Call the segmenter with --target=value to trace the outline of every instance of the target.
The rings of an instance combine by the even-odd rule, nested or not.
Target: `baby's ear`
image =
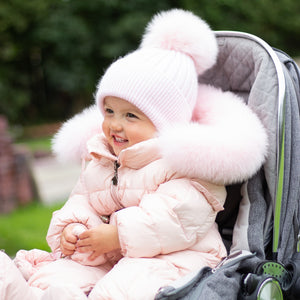
[[[79,113],[67,121],[63,123],[61,127],[58,131],[54,136],[52,140],[52,150],[58,160],[62,162],[80,162],[82,158],[89,160],[89,157],[86,145],[88,140],[93,136],[102,132],[102,127],[103,117],[96,105],[93,105]]]

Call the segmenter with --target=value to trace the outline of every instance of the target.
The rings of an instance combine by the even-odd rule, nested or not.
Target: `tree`
[[[259,36],[273,46],[280,48],[292,55],[300,55],[300,41],[297,37],[300,31],[300,2],[292,0],[255,0],[249,1],[227,0],[162,0],[158,1],[140,0],[85,0],[9,0],[0,2],[0,114],[5,114],[11,122],[17,122],[23,124],[65,119],[93,102],[93,96],[97,82],[109,63],[120,56],[137,48],[146,24],[156,12],[176,7],[191,10],[205,19],[214,30],[235,30],[249,32]]]

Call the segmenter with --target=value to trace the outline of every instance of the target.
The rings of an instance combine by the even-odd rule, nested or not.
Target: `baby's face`
[[[104,113],[105,111],[104,119],[102,126],[103,131],[115,155],[118,156],[122,150],[135,144],[152,138],[155,136],[156,131],[155,127],[148,117],[135,106],[127,101],[120,98],[108,96],[104,100]]]

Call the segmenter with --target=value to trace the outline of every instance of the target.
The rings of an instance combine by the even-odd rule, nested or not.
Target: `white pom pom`
[[[141,48],[152,47],[178,51],[190,56],[193,60],[198,74],[201,74],[208,69],[213,66],[216,61],[218,50],[216,38],[214,33],[210,28],[208,24],[199,17],[190,12],[179,9],[173,9],[155,15],[148,25],[141,44]]]

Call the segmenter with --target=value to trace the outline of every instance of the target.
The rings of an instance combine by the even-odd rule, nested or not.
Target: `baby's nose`
[[[123,127],[121,122],[119,120],[115,119],[111,121],[110,128],[114,131],[121,131]]]

